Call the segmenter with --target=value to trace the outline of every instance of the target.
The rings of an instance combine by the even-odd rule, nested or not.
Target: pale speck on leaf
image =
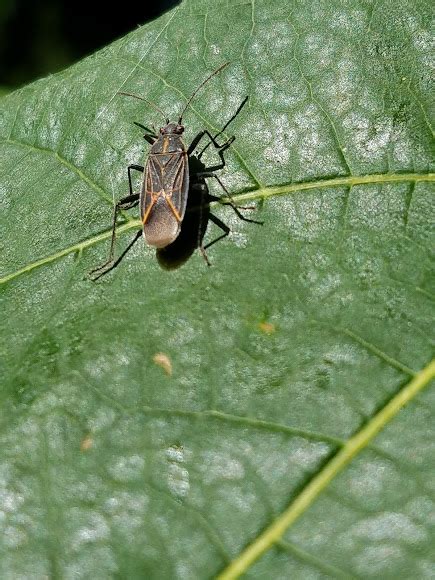
[[[169,356],[164,353],[159,352],[161,353],[157,353],[153,356],[153,360],[156,365],[161,367],[168,376],[172,376],[172,364],[170,359]]]

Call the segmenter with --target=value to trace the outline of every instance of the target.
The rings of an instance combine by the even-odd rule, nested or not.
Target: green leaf
[[[243,573],[252,578],[430,578],[433,572],[431,514],[433,510],[433,390],[426,389],[434,375],[431,311],[434,293],[430,259],[433,200],[430,57],[429,2],[411,0],[229,3],[221,0],[186,0],[183,4],[67,70],[3,97],[0,108],[0,197],[2,205],[2,298],[0,454],[0,578],[206,578],[220,574],[227,579]],[[210,269],[198,252],[178,270],[165,271],[157,263],[154,250],[138,242],[117,269],[93,284],[86,275],[108,257],[113,200],[128,194],[126,165],[143,163],[148,147],[134,121],[157,126],[162,122],[156,111],[145,103],[116,95],[121,90],[146,96],[173,119],[205,77],[225,61],[232,63],[201,90],[184,117],[186,144],[201,130],[219,131],[247,94],[250,100],[226,131],[237,139],[225,155],[228,164],[218,175],[240,204],[260,200],[250,216],[264,221],[263,227],[239,220],[230,207],[213,206],[212,211],[231,227],[231,235],[209,249]],[[136,210],[124,213],[118,239],[118,255],[138,229]],[[211,224],[205,241],[221,233]],[[216,180],[209,180],[212,193],[221,194]],[[209,163],[217,156],[208,148]]]

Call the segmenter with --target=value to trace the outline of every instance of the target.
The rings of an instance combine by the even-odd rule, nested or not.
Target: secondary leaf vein
[[[334,478],[338,476],[344,469],[378,434],[398,413],[405,406],[425,388],[435,377],[435,358],[422,370],[402,389],[355,435],[349,439],[345,446],[341,449],[311,481],[279,517],[263,532],[218,576],[219,580],[228,580],[237,578],[248,570],[253,563],[281,539],[283,535],[294,522],[306,512]]]
[[[52,155],[63,165],[78,176],[83,181],[89,185],[94,190],[106,201],[113,205],[113,201],[106,193],[103,188],[96,183],[83,172],[84,171],[73,164],[57,152],[53,150],[13,139],[5,139],[0,141],[0,143],[7,143],[22,147],[26,147],[34,151]]]

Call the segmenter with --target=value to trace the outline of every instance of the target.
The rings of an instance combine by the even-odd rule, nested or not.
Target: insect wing
[[[148,244],[160,248],[165,247],[175,240],[179,233],[186,207],[189,183],[189,177],[187,159],[187,155],[184,149],[173,152],[150,154],[146,166],[144,180],[141,195],[141,217],[145,239]]]

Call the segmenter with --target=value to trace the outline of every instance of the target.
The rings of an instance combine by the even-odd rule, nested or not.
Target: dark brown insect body
[[[147,159],[144,178],[140,195],[140,209],[143,226],[143,233],[147,244],[159,248],[166,247],[175,240],[178,235],[185,212],[189,187],[189,176],[187,151],[182,139],[183,126],[175,123],[170,123],[160,129],[159,136],[152,146]]]
[[[91,271],[90,276],[96,280],[117,266],[136,241],[143,235],[147,244],[162,249],[171,245],[179,235],[186,210],[189,192],[189,157],[204,137],[208,136],[211,142],[204,147],[203,151],[212,143],[220,159],[220,164],[206,168],[202,163],[200,169],[193,176],[193,185],[202,190],[206,187],[204,178],[215,178],[226,193],[228,200],[224,203],[231,205],[241,219],[254,222],[241,214],[234,204],[229,193],[219,178],[214,172],[225,167],[224,152],[234,140],[233,136],[221,145],[216,140],[232,119],[225,126],[215,137],[206,129],[197,134],[187,150],[182,138],[183,131],[182,117],[193,98],[202,86],[229,63],[225,63],[212,73],[192,94],[178,119],[178,123],[171,123],[166,118],[166,125],[160,129],[159,135],[156,135],[146,127],[138,123],[134,123],[146,131],[144,137],[151,145],[145,167],[138,165],[129,165],[128,174],[130,195],[122,199],[116,204],[113,219],[111,244],[109,258],[103,265]],[[138,232],[132,241],[118,258],[114,260],[114,250],[116,235],[116,221],[119,210],[127,210],[139,204],[142,224],[142,232]],[[140,194],[134,193],[131,175],[131,169],[144,173]],[[230,229],[214,217],[215,223],[228,235]],[[201,238],[199,247],[209,265]],[[130,93],[119,93],[141,99],[147,100]],[[245,104],[247,97],[238,110]],[[161,112],[156,106],[152,106]]]

